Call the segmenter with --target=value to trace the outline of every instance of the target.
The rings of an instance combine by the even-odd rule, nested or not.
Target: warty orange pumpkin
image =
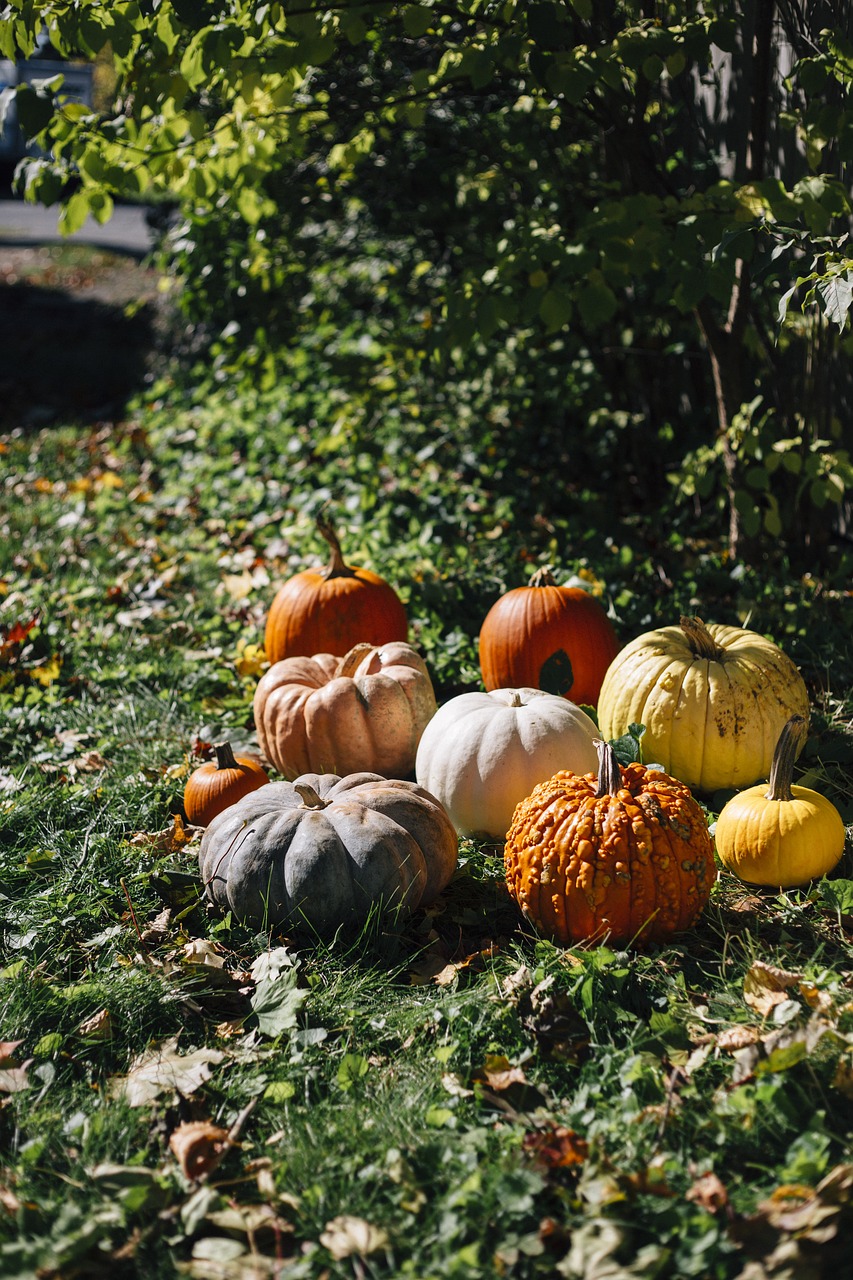
[[[539,785],[517,806],[504,849],[507,887],[525,915],[538,930],[563,945],[608,942],[617,944],[663,942],[692,924],[707,903],[715,877],[713,847],[702,808],[684,784],[655,769],[636,763],[621,767],[610,745],[598,740],[599,768],[597,776],[562,771]]]

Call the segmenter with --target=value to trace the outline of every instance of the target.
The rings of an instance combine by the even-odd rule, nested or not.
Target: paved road
[[[145,210],[137,206],[116,206],[112,217],[105,225],[99,225],[89,218],[81,229],[71,237],[61,237],[57,225],[59,210],[57,206],[47,208],[26,203],[19,199],[0,199],[0,244],[25,244],[61,241],[68,243],[85,243],[138,257],[143,256],[151,247],[151,234],[145,220]]]

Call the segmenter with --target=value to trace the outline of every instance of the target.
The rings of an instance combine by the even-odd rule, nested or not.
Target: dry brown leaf
[[[177,1052],[177,1037],[173,1037],[143,1054],[135,1063],[126,1077],[114,1077],[111,1082],[113,1095],[123,1095],[130,1106],[141,1106],[155,1100],[162,1094],[167,1093],[191,1096],[210,1078],[213,1066],[222,1062],[227,1056],[219,1050],[204,1048],[185,1054]]]
[[[231,1143],[229,1131],[205,1121],[183,1122],[171,1135],[169,1145],[187,1179],[193,1181],[206,1176],[219,1165]]]
[[[760,1033],[756,1028],[742,1025],[737,1025],[727,1029],[719,1034],[716,1039],[717,1048],[725,1052],[735,1052],[751,1045],[757,1044],[760,1040]]]
[[[167,936],[172,913],[171,908],[166,907],[142,930],[141,938],[144,943],[155,946],[161,944]]]
[[[28,1070],[34,1059],[28,1059],[19,1065],[0,1070],[0,1093],[14,1094],[29,1087]]]
[[[717,1175],[710,1171],[698,1177],[686,1194],[687,1199],[697,1204],[710,1213],[715,1213],[719,1210],[726,1208],[729,1202],[726,1188]]]
[[[184,962],[193,965],[200,965],[218,969],[224,968],[225,961],[215,943],[207,939],[192,939],[182,947],[181,952]]]
[[[549,1129],[527,1133],[523,1141],[523,1148],[526,1154],[533,1157],[536,1163],[549,1169],[571,1167],[580,1165],[587,1159],[589,1150],[588,1142],[574,1131],[562,1126],[556,1126]]]
[[[194,828],[188,828],[179,815],[174,815],[173,825],[157,832],[138,832],[131,836],[129,842],[133,847],[145,849],[153,853],[171,853],[181,849],[194,838]]]
[[[0,1068],[13,1067],[19,1065],[14,1057],[14,1050],[20,1046],[25,1041],[21,1040],[14,1041],[4,1041],[0,1042]]]
[[[320,1237],[320,1242],[332,1255],[338,1261],[355,1255],[365,1256],[386,1248],[389,1242],[386,1232],[363,1219],[349,1215],[340,1215],[327,1223]]]
[[[788,992],[791,988],[796,987],[804,980],[803,975],[784,970],[761,961],[754,961],[744,979],[744,999],[746,1004],[757,1011],[762,1016],[766,1016],[778,1005],[789,999]]]
[[[93,1040],[104,1041],[111,1039],[113,1032],[110,1011],[104,1008],[83,1021],[77,1028],[77,1034],[85,1038]]]

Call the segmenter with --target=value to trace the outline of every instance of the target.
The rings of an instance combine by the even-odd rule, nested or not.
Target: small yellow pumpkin
[[[719,815],[715,835],[717,852],[724,866],[749,884],[787,888],[802,885],[831,871],[842,857],[845,843],[845,828],[840,813],[828,799],[810,788],[791,784],[794,759],[806,735],[806,720],[800,716],[792,716],[783,728],[774,753],[768,787],[760,785],[741,792],[728,801]]]

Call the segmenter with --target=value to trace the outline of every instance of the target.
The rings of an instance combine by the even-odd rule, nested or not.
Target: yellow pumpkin
[[[632,723],[644,724],[643,757],[702,793],[748,786],[767,777],[780,731],[791,715],[809,716],[806,686],[795,665],[773,642],[750,630],[683,617],[678,626],[667,626],[643,634],[623,648],[607,670],[599,699],[598,716],[602,736],[610,740],[624,734]]]
[[[747,883],[785,888],[804,884],[831,871],[842,857],[845,843],[845,828],[840,813],[828,799],[810,788],[792,784],[792,772],[795,755],[806,736],[806,721],[801,717],[793,715],[782,730],[773,759],[768,786],[760,785],[741,792],[728,801],[718,818],[715,834],[717,852],[725,867]]]
[[[312,772],[335,772],[342,776],[367,771],[390,777],[404,777],[413,770],[418,743],[428,721],[436,711],[436,700],[428,671],[418,652],[403,641],[377,646],[358,644],[342,658],[327,653],[285,659],[274,664],[260,679],[254,698],[254,715],[260,748],[280,773],[289,778]]]

